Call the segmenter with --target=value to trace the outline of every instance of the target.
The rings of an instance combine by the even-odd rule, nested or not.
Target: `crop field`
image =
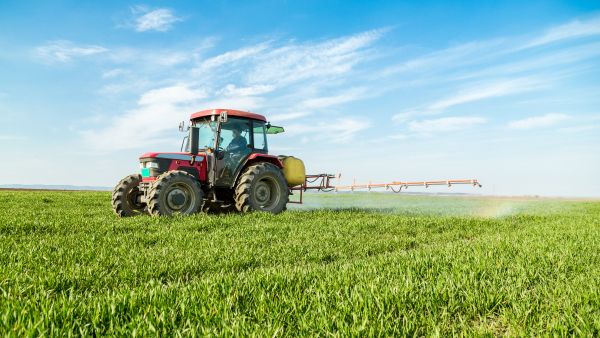
[[[0,191],[0,334],[17,336],[62,335],[109,335],[172,336],[182,335],[273,336],[508,335],[512,336],[565,335],[600,336],[600,201],[398,195],[378,193],[306,195],[306,204],[279,215],[259,213],[162,218],[141,217],[118,219],[112,214],[109,192]]]

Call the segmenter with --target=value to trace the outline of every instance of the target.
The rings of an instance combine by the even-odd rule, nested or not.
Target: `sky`
[[[292,155],[303,159],[309,173],[341,173],[341,183],[397,180],[478,179],[484,187],[428,188],[435,192],[471,192],[480,194],[600,197],[600,2],[592,1],[245,1],[0,1],[0,184],[54,184],[113,186],[123,177],[138,170],[138,156],[146,151],[179,151],[183,135],[176,127],[193,112],[211,108],[247,110],[265,115],[273,124],[285,126],[286,133],[270,136],[269,145],[272,154]]]

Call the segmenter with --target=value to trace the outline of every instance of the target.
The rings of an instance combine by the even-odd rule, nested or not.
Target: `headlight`
[[[158,169],[159,167],[158,163],[156,162],[146,162],[146,168],[151,168]]]

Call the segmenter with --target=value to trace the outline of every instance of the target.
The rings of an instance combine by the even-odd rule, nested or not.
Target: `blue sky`
[[[137,156],[146,151],[178,151],[182,136],[176,126],[194,111],[218,107],[248,110],[266,115],[273,123],[286,126],[286,133],[270,138],[271,152],[301,157],[311,172],[342,173],[342,182],[365,181],[478,178],[484,185],[480,193],[511,195],[600,196],[600,2],[531,2],[268,1],[248,2],[219,1],[97,2],[57,1],[1,1],[0,6],[0,153],[3,157],[0,184],[65,184],[113,186],[124,175],[137,171]],[[452,192],[474,191],[470,188],[453,188]]]

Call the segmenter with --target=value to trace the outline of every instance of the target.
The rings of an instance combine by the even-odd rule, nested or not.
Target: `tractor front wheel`
[[[189,215],[197,212],[202,205],[203,195],[199,181],[192,175],[184,171],[170,171],[160,175],[152,185],[148,197],[148,207],[151,214],[156,216],[161,215],[171,216],[176,214]]]
[[[133,174],[127,176],[120,181],[115,187],[112,194],[112,204],[115,214],[121,217],[135,216],[144,213],[146,208],[146,204],[141,202],[141,198],[143,194],[139,189],[139,185],[141,181],[141,175],[137,174]]]
[[[250,166],[246,168],[240,177],[235,190],[235,200],[237,210],[241,212],[258,211],[266,211],[276,214],[286,210],[286,205],[289,199],[289,191],[287,183],[280,168],[270,163],[262,162]]]

